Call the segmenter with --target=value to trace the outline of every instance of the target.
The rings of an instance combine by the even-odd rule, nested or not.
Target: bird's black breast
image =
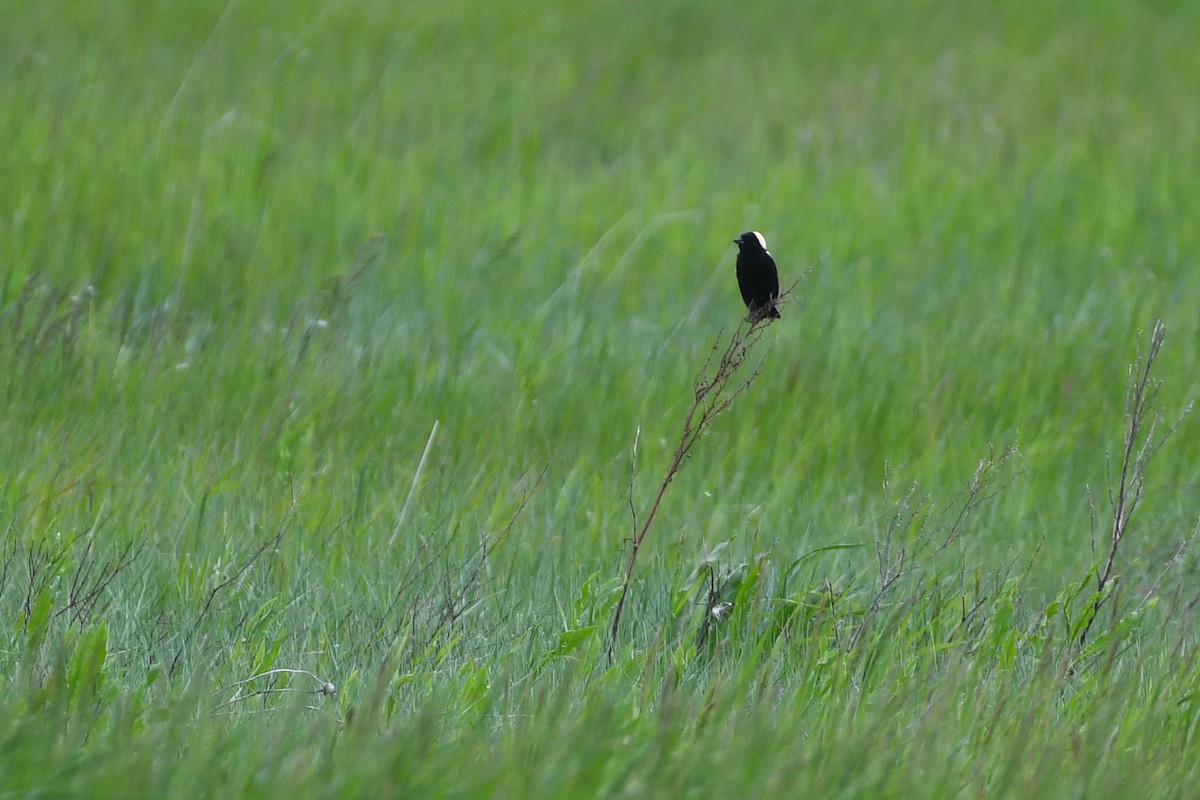
[[[749,309],[753,310],[771,303],[778,296],[779,286],[777,269],[773,259],[768,251],[762,250],[757,252],[739,252],[736,264],[736,272],[742,299]]]

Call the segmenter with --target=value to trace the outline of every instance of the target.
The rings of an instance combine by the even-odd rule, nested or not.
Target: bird
[[[751,323],[765,318],[778,319],[780,315],[775,305],[779,292],[779,284],[777,268],[771,253],[767,250],[765,238],[758,231],[747,231],[734,240],[739,249],[736,264],[736,270],[741,296],[748,309]]]

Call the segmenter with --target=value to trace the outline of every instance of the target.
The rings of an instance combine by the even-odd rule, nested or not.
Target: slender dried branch
[[[621,592],[613,614],[607,653],[608,664],[612,664],[622,616],[640,550],[660,508],[667,489],[691,454],[697,442],[715,418],[728,409],[739,396],[748,390],[761,371],[763,360],[759,361],[747,376],[743,368],[761,341],[771,318],[759,315],[742,320],[726,340],[724,332],[719,333],[696,380],[692,404],[684,417],[675,451],[646,513],[639,524],[631,493],[630,504],[634,518],[634,530],[624,571]],[[809,273],[807,269],[801,277],[779,296],[776,306],[783,304],[803,277]]]
[[[256,550],[249,555],[238,568],[210,589],[209,593],[201,610],[181,642],[167,671],[168,677],[172,676],[181,663],[187,646],[211,611],[218,596],[228,587],[238,582],[265,553],[277,549],[284,535],[294,519],[299,499],[293,494],[290,504],[275,533],[262,541]]]
[[[1140,613],[1159,590],[1163,580],[1172,567],[1179,563],[1184,553],[1189,547],[1200,531],[1200,519],[1182,540],[1172,556],[1166,562],[1152,583],[1145,592],[1134,613]]]
[[[918,494],[916,485],[912,486],[895,505],[883,542],[876,545],[879,574],[879,586],[849,640],[848,649],[854,649],[862,639],[872,621],[882,608],[885,599],[900,581],[959,540],[966,533],[966,522],[974,511],[1008,487],[1017,476],[1013,474],[998,483],[1003,467],[1019,453],[1014,442],[997,454],[991,447],[988,457],[981,460],[969,483],[942,513],[935,514],[929,496]],[[898,535],[909,530],[915,531],[898,544]],[[940,515],[949,521],[934,525],[930,523]],[[890,487],[890,475],[884,481],[885,497]]]
[[[1170,427],[1162,431],[1165,417],[1162,409],[1151,410],[1162,383],[1151,377],[1154,364],[1165,340],[1166,331],[1162,321],[1155,321],[1146,353],[1142,355],[1140,344],[1134,360],[1128,369],[1124,397],[1124,437],[1120,469],[1114,486],[1111,470],[1111,458],[1106,457],[1109,477],[1108,495],[1112,516],[1107,553],[1103,564],[1096,572],[1097,589],[1091,615],[1080,636],[1079,643],[1084,644],[1103,605],[1112,595],[1111,589],[1116,584],[1115,566],[1121,543],[1129,532],[1131,520],[1144,494],[1146,472],[1150,463],[1161,448],[1177,431],[1193,405],[1190,401]]]
[[[380,629],[391,619],[396,619],[387,637],[393,642],[399,639],[405,626],[411,626],[413,634],[410,638],[414,654],[426,648],[481,602],[478,593],[485,580],[490,558],[495,550],[510,534],[544,480],[548,468],[544,467],[531,484],[523,487],[514,509],[502,528],[494,532],[482,532],[462,564],[448,563],[440,571],[434,572],[457,537],[457,527],[436,550],[430,549],[424,541],[416,558],[411,559],[409,571],[393,593],[387,606],[374,625]],[[420,636],[416,635],[417,619],[429,622],[429,628]],[[524,485],[530,473],[526,473],[519,483]],[[373,641],[364,645],[364,650],[373,645]]]

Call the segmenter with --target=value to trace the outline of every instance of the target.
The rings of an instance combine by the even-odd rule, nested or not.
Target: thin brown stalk
[[[697,378],[692,403],[684,419],[675,451],[649,507],[639,523],[632,496],[632,474],[630,492],[630,507],[633,512],[634,530],[624,571],[621,592],[613,615],[607,652],[608,664],[612,664],[622,617],[639,554],[664,499],[667,489],[684,464],[707,427],[750,387],[761,371],[761,359],[745,379],[743,368],[762,338],[770,318],[760,317],[743,320],[726,340],[723,332],[719,334]],[[777,305],[784,303],[795,287],[796,282],[778,298]],[[636,439],[633,452],[636,459]]]
[[[1165,327],[1161,321],[1156,321],[1152,330],[1148,349],[1144,355],[1139,351],[1127,374],[1124,403],[1125,428],[1120,469],[1115,484],[1110,474],[1108,495],[1112,516],[1108,547],[1103,566],[1098,568],[1096,574],[1097,588],[1091,614],[1079,638],[1080,646],[1085,643],[1094,622],[1116,583],[1115,567],[1121,544],[1129,532],[1131,520],[1143,496],[1147,468],[1162,446],[1178,429],[1192,408],[1192,402],[1187,404],[1173,425],[1163,431],[1164,411],[1152,408],[1162,382],[1151,378],[1154,363],[1165,340]]]

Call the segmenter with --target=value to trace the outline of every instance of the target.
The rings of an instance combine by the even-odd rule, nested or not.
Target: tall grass
[[[297,2],[83,5],[0,3],[0,556],[1,787],[14,794],[201,796],[649,795],[828,796],[1181,796],[1194,782],[1196,464],[1200,449],[1189,418],[1146,464],[1136,511],[1109,550],[1129,422],[1125,378],[1161,319],[1167,332],[1147,385],[1162,384],[1141,419],[1172,422],[1197,390],[1198,204],[1197,10],[1185,3],[649,4]],[[761,373],[733,405],[703,427],[640,548],[610,666],[605,654],[630,548],[630,508],[648,509],[667,473],[711,343],[740,320],[730,239],[748,228],[766,233],[786,285],[815,263],[783,318],[763,331]]]

